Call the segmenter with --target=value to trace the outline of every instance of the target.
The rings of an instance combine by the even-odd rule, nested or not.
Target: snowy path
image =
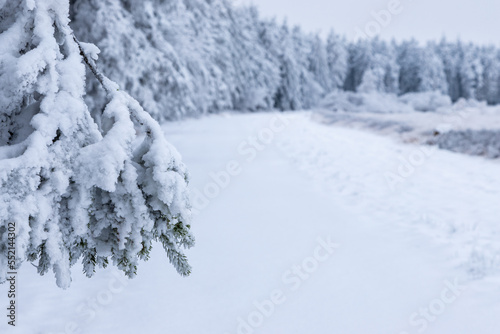
[[[379,334],[424,333],[482,334],[499,332],[500,284],[498,273],[500,198],[500,176],[498,163],[441,151],[421,152],[421,148],[397,143],[390,139],[360,131],[319,125],[310,121],[307,112],[282,116],[277,114],[221,115],[165,125],[167,137],[179,150],[190,168],[198,213],[192,226],[198,244],[188,255],[194,268],[192,276],[186,279],[177,277],[158,246],[150,261],[141,265],[138,278],[123,283],[115,278],[113,269],[100,272],[91,280],[84,278],[75,267],[73,285],[67,292],[57,289],[52,277],[38,278],[27,265],[20,272],[19,327],[13,330],[0,323],[0,333],[154,333],[231,334],[236,333],[305,334],[340,333]],[[0,286],[0,296],[6,296],[6,286]],[[412,163],[401,170],[402,159]],[[218,175],[219,186],[214,183],[214,175]],[[337,245],[329,246],[329,238]]]

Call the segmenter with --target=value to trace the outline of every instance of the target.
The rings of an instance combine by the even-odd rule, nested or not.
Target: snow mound
[[[416,111],[428,112],[431,111],[436,111],[440,108],[446,107],[450,107],[452,104],[450,97],[436,91],[430,92],[408,93],[399,97],[399,101],[403,102],[411,107]]]
[[[413,109],[407,105],[399,101],[397,96],[392,94],[385,94],[372,92],[368,93],[360,93],[340,91],[335,91],[324,98],[319,105],[322,108],[333,111],[356,112],[388,113],[404,113],[413,111]]]
[[[468,99],[460,98],[453,104],[452,109],[456,111],[457,110],[476,109],[483,110],[489,108],[486,101],[480,101],[473,99]]]
[[[433,111],[443,108],[449,108],[453,105],[450,97],[436,91],[427,92],[409,93],[403,95],[399,97],[393,94],[389,94],[373,92],[368,93],[335,91],[324,98],[319,105],[322,108],[333,111],[356,112],[387,113],[404,113],[416,111],[426,112]],[[457,106],[461,109],[469,107],[479,107],[482,103],[472,100],[460,100]]]

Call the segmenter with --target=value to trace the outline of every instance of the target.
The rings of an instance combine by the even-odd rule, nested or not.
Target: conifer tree
[[[195,244],[189,229],[190,209],[187,185],[188,175],[177,151],[166,142],[159,124],[132,98],[117,85],[101,74],[95,63],[99,50],[93,45],[78,42],[69,26],[69,0],[10,0],[0,5],[0,123],[0,280],[5,281],[8,269],[9,224],[16,224],[15,246],[18,266],[27,261],[35,264],[39,273],[43,275],[50,270],[54,272],[58,286],[65,288],[71,283],[70,267],[81,260],[86,276],[92,276],[97,268],[113,264],[130,277],[136,276],[139,260],[147,259],[154,240],[161,242],[171,263],[181,275],[188,275],[191,269],[181,249]],[[106,94],[105,110],[92,113],[84,100],[86,80],[85,65],[89,67]]]

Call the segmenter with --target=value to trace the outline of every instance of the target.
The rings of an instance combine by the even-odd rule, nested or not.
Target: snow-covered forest
[[[50,334],[125,333],[352,334],[498,334],[500,271],[500,47],[444,39],[426,42],[409,38],[401,43],[379,37],[352,41],[332,30],[328,34],[312,33],[291,24],[261,15],[257,7],[237,5],[232,0],[0,0],[0,309],[0,334]]]
[[[235,6],[228,0],[147,0],[138,2],[129,0],[71,0],[71,26],[80,40],[97,44],[100,50],[100,66],[102,71],[138,100],[156,119],[174,119],[224,110],[294,110],[307,109],[316,105],[321,97],[335,90],[404,94],[414,92],[438,91],[449,95],[453,102],[460,98],[475,99],[493,104],[500,103],[500,51],[492,46],[482,46],[442,40],[421,45],[414,40],[397,43],[378,39],[349,41],[332,31],[325,40],[319,34],[307,33],[296,27],[271,19],[262,18],[255,7]],[[95,82],[86,88],[94,104],[99,91]]]

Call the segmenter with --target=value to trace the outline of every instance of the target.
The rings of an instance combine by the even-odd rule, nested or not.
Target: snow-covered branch
[[[98,71],[94,63],[95,54],[89,56],[82,44],[77,42],[69,25],[69,2],[61,0],[17,0],[4,5],[0,10],[0,16],[10,18],[0,22],[0,81],[1,85],[0,106],[0,220],[0,280],[4,282],[7,271],[7,223],[16,222],[16,252],[18,265],[26,261],[35,263],[40,275],[52,270],[60,287],[68,287],[71,281],[70,267],[81,259],[86,276],[92,276],[97,267],[113,264],[132,278],[136,273],[139,259],[147,259],[155,239],[162,243],[172,264],[181,275],[188,275],[191,269],[181,248],[193,246],[194,240],[189,231],[190,212],[187,171],[175,149],[166,142],[159,124],[132,98]],[[102,122],[99,128],[84,101],[86,79],[84,61],[107,91],[107,103],[102,115]]]

